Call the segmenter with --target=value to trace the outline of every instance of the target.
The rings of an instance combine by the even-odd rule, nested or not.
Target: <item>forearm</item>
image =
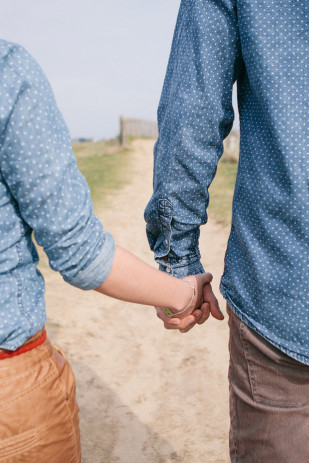
[[[185,308],[189,303],[192,296],[192,289],[185,281],[177,279],[155,269],[121,247],[116,246],[115,254],[111,271],[104,283],[97,288],[96,291],[121,300],[154,306],[167,307],[176,312]]]

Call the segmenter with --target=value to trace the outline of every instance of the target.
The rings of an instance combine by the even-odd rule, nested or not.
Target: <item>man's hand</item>
[[[196,323],[203,324],[208,319],[210,314],[215,318],[222,321],[224,317],[219,307],[218,302],[213,293],[210,283],[212,280],[212,275],[209,273],[203,274],[193,275],[186,278],[189,279],[196,289],[196,297],[191,309],[184,317],[180,318],[176,317],[170,318],[165,314],[161,307],[156,307],[157,315],[163,322],[166,329],[177,329],[184,333],[192,329]]]

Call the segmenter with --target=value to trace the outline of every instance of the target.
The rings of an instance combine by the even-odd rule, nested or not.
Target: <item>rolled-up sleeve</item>
[[[161,269],[180,277],[193,273],[200,273],[204,271],[200,261],[199,243],[200,226],[207,222],[208,188],[215,175],[218,161],[223,151],[223,140],[231,130],[234,117],[232,102],[232,88],[242,64],[237,19],[236,2],[232,0],[182,0],[177,21],[170,57],[158,111],[159,136],[154,151],[154,191],[145,211],[146,229],[150,246]],[[163,260],[163,256],[168,256],[168,264]]]
[[[2,119],[2,141],[0,161],[1,173],[16,202],[16,209],[25,223],[33,230],[37,241],[44,249],[48,257],[50,265],[53,269],[59,271],[67,282],[82,289],[92,289],[98,287],[107,278],[112,266],[115,248],[112,236],[104,230],[102,225],[94,213],[89,188],[78,168],[72,151],[69,133],[55,102],[49,83],[35,60],[20,46],[12,45],[5,59],[3,72],[7,82],[15,83],[2,95],[5,100],[5,107],[10,109]]]

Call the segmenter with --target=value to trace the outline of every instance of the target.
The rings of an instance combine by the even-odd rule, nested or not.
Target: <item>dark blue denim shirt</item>
[[[38,256],[31,237],[33,231],[38,244],[43,246],[52,268],[60,272],[67,282],[82,289],[90,289],[98,287],[108,275],[111,268],[114,254],[114,241],[110,234],[106,233],[94,214],[89,189],[83,177],[77,169],[75,157],[72,152],[70,136],[56,104],[49,84],[37,63],[22,47],[0,40],[0,265],[0,348],[15,350],[44,325],[46,318],[44,296],[44,280],[37,268]]]
[[[234,196],[232,225],[225,261],[225,269],[221,284],[221,290],[231,307],[242,320],[285,353],[302,362],[309,364],[309,192],[309,0],[182,0],[174,36],[170,58],[158,111],[159,137],[155,147],[154,170],[154,192],[145,212],[149,243],[161,268],[179,277],[204,271],[201,264],[198,244],[200,226],[207,221],[208,188],[215,175],[218,161],[223,151],[223,140],[231,130],[234,116],[232,104],[232,85],[237,80],[241,140],[240,145],[240,159]],[[162,257],[168,255],[168,265],[163,262]]]

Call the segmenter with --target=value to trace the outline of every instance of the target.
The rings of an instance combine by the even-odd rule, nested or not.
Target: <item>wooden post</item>
[[[121,116],[120,119],[120,143],[123,147],[126,143],[126,123],[125,118]]]

